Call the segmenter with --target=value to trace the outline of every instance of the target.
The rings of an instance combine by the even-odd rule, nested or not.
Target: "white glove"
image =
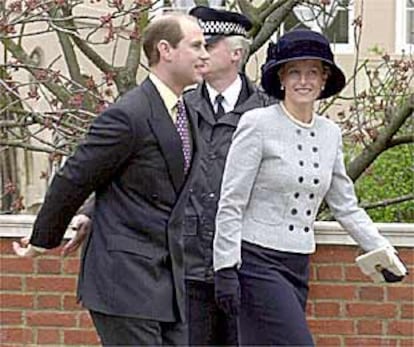
[[[398,256],[396,251],[393,247],[385,246],[371,251],[356,258],[357,265],[358,265],[363,273],[371,277],[372,280],[377,283],[382,282],[394,282],[401,281],[408,273],[407,268]]]

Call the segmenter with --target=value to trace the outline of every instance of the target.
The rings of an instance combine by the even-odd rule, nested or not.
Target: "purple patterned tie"
[[[184,157],[184,173],[186,174],[190,166],[191,158],[191,149],[190,136],[186,111],[183,101],[179,99],[176,104],[177,110],[177,118],[175,123],[177,130],[182,142],[182,149]]]

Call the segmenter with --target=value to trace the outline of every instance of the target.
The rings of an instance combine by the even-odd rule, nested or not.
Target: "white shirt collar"
[[[242,89],[242,81],[240,75],[237,75],[237,78],[233,81],[231,85],[224,90],[221,94],[224,98],[222,105],[226,113],[232,111],[235,107],[241,91]],[[206,82],[206,86],[210,100],[215,112],[217,112],[217,108],[216,97],[220,93],[213,88],[210,84]]]

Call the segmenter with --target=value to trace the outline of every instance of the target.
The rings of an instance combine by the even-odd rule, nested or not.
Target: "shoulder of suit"
[[[334,122],[334,121],[330,119],[325,116],[321,115],[317,115],[316,121],[320,124],[320,126],[327,128],[331,131],[335,131],[336,132],[341,133],[341,129],[339,125]]]

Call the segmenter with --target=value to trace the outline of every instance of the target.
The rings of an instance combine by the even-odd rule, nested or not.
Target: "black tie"
[[[219,93],[216,97],[217,109],[216,115],[216,119],[218,119],[225,114],[225,112],[222,103],[224,101],[224,97],[220,94]]]

